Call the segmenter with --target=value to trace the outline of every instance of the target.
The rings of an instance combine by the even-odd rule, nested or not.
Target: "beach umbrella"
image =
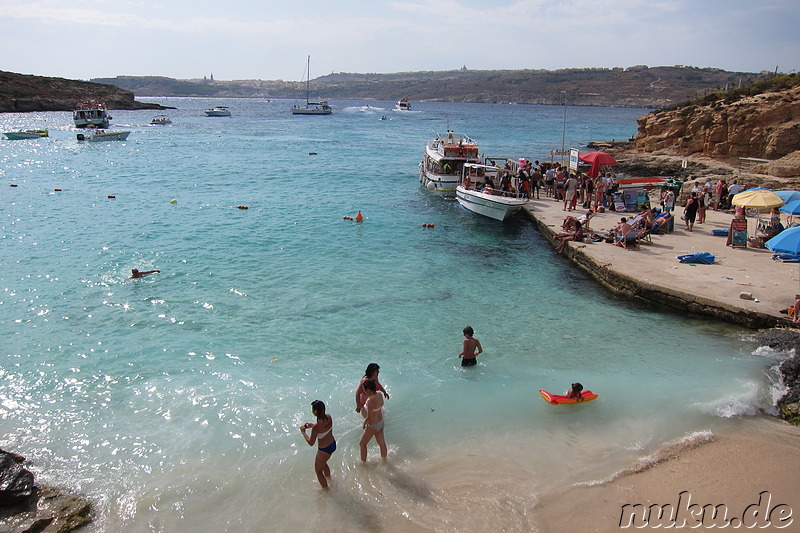
[[[601,166],[613,165],[617,163],[614,157],[607,153],[600,151],[594,151],[579,156],[579,159],[584,162],[592,164],[587,176],[594,178],[598,176]]]
[[[793,215],[800,215],[800,199],[788,201],[785,205],[780,207],[779,210],[786,213]]]
[[[772,251],[778,253],[796,254],[800,253],[800,226],[784,230],[774,237],[765,242],[765,246]]]
[[[792,190],[777,190],[779,191],[774,191],[782,200],[788,204],[793,201],[800,200],[800,191]],[[800,213],[792,213],[795,214],[800,214]]]
[[[774,192],[766,189],[752,189],[736,194],[732,200],[732,204],[745,208],[762,209],[766,209],[783,206],[785,202]]]

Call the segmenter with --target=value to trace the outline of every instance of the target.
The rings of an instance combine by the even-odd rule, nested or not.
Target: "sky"
[[[795,72],[800,66],[800,0],[371,0],[306,1],[298,4],[285,0],[67,0],[0,0],[0,31],[4,44],[0,60],[0,70],[44,76],[84,79],[124,76],[163,76],[187,80],[213,75],[216,80],[252,79],[298,81],[304,79],[307,55],[311,56],[311,79],[334,72],[373,73],[455,70],[544,69],[683,65],[746,72],[772,71]]]

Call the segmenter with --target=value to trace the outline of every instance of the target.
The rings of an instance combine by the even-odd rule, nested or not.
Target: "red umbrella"
[[[594,152],[590,152],[579,156],[580,160],[592,165],[588,173],[588,176],[594,178],[599,175],[600,167],[606,165],[612,165],[617,163],[613,156],[601,151],[596,151]]]

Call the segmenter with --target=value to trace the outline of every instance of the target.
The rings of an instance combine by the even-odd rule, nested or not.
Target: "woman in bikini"
[[[332,432],[332,417],[326,414],[326,409],[325,405],[322,401],[316,400],[311,404],[312,412],[316,418],[317,423],[306,423],[300,426],[300,430],[307,443],[312,446],[318,441],[318,449],[315,459],[315,471],[319,482],[323,489],[328,489],[328,482],[326,478],[330,478],[331,474],[330,469],[327,463],[332,454],[336,449],[336,442]],[[310,435],[306,434],[306,430],[310,428],[312,430]]]
[[[372,380],[375,384],[376,390],[382,392],[385,398],[390,399],[388,394],[378,380],[378,375],[380,371],[380,366],[376,363],[370,363],[366,369],[364,377],[362,377],[355,393],[355,399],[356,407],[355,411],[361,413],[363,417],[366,417],[366,412],[363,408],[368,395],[364,388],[364,384],[366,380]]]
[[[361,459],[365,463],[367,459],[367,445],[374,435],[380,449],[380,454],[383,461],[386,461],[387,453],[387,448],[384,435],[384,420],[382,410],[384,403],[384,399],[376,390],[376,386],[373,380],[368,379],[364,381],[364,388],[367,394],[367,398],[363,408],[366,412],[365,419],[363,423],[364,432],[359,442]]]

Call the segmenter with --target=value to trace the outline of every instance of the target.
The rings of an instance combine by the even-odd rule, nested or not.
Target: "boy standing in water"
[[[466,326],[463,330],[464,338],[462,351],[458,357],[462,359],[461,364],[462,367],[477,365],[477,356],[482,353],[482,347],[480,341],[473,337],[474,331],[471,326]]]

